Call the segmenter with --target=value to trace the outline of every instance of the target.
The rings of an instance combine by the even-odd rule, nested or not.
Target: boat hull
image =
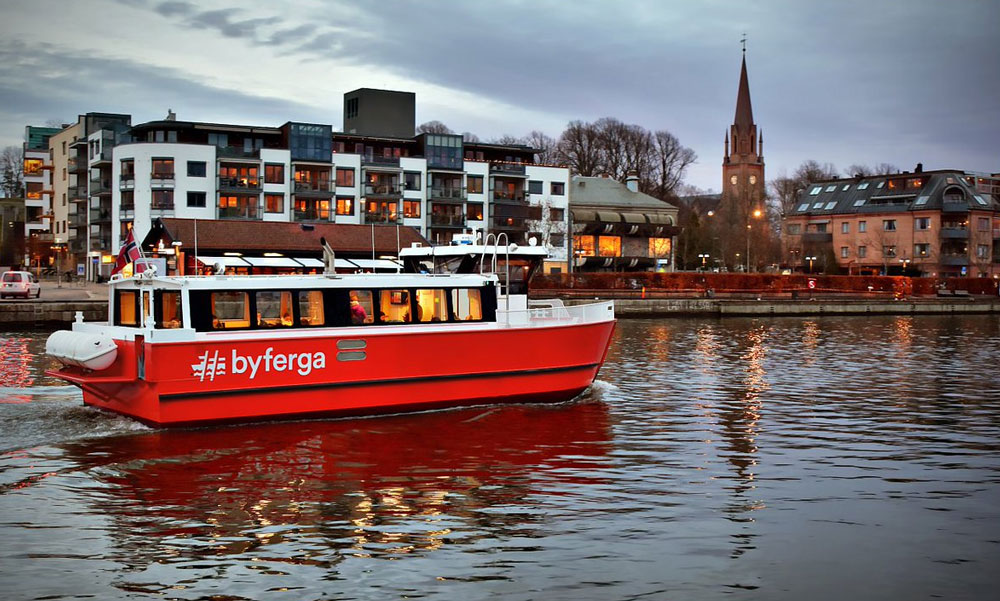
[[[118,359],[109,370],[95,373],[69,366],[50,374],[81,386],[86,404],[133,417],[152,426],[168,426],[329,416],[367,415],[508,402],[562,402],[573,398],[593,382],[605,357],[615,321],[544,327],[471,327],[465,330],[410,327],[403,331],[353,329],[319,332],[301,336],[266,339],[248,336],[209,337],[191,342],[152,343],[144,340],[118,341]]]

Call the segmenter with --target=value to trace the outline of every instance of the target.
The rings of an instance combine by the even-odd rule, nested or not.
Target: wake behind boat
[[[512,245],[489,254],[485,247],[448,247],[440,252],[452,258],[453,269],[443,274],[431,249],[405,249],[401,256],[413,269],[431,273],[335,274],[330,256],[326,274],[290,276],[158,276],[151,271],[109,283],[109,323],[84,323],[79,317],[70,331],[58,331],[49,338],[46,351],[64,365],[47,373],[81,387],[86,403],[159,426],[328,415],[362,415],[503,402],[559,402],[573,398],[593,382],[606,355],[615,322],[611,302],[566,307],[560,301],[528,302],[526,282],[545,254]],[[478,258],[479,273],[468,273]]]

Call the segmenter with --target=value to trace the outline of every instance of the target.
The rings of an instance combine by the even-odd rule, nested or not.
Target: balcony
[[[88,168],[88,163],[86,155],[69,156],[67,167],[69,172],[74,173],[85,172]]]
[[[960,254],[946,254],[942,253],[940,257],[940,264],[944,266],[969,266],[969,259],[966,255]]]
[[[364,214],[366,224],[397,224],[401,223],[398,213],[394,213],[381,211],[371,212],[366,211]]]
[[[261,211],[259,207],[256,203],[248,203],[241,206],[223,207],[218,207],[218,219],[245,220],[257,220],[261,219]]]
[[[133,190],[135,186],[135,177],[134,173],[121,173],[119,180],[119,186],[120,190]]]
[[[112,148],[105,148],[100,152],[91,157],[90,158],[90,163],[94,165],[102,163],[110,163],[112,159]]]
[[[123,204],[119,206],[120,219],[134,219],[134,213],[135,209],[134,204]]]
[[[433,187],[428,190],[429,199],[434,200],[439,200],[461,202],[465,201],[467,197],[466,189],[463,187]]]
[[[968,203],[963,200],[959,202],[951,201],[946,197],[942,205],[942,213],[968,213],[970,209]]]
[[[260,156],[260,149],[248,149],[237,147],[217,147],[216,152],[217,158],[242,159],[254,159],[259,160]]]
[[[293,210],[293,220],[298,221],[329,221],[330,212],[329,208],[324,209],[316,207],[308,207],[304,208],[297,208]]]
[[[99,239],[92,237],[90,243],[90,251],[111,251],[111,245],[110,240]]]
[[[89,189],[87,183],[83,183],[68,187],[68,194],[70,201],[85,200],[89,197]]]
[[[402,185],[398,183],[369,183],[364,185],[364,196],[369,197],[394,198],[400,198],[402,195]]]
[[[91,196],[108,195],[112,192],[110,179],[99,179],[97,180],[90,180],[89,192]]]
[[[517,176],[526,177],[526,165],[513,163],[491,162],[489,168],[491,174],[500,175]]]
[[[940,237],[943,239],[968,239],[969,235],[968,230],[964,227],[942,227],[940,230]]]
[[[68,226],[72,228],[86,228],[87,224],[87,213],[83,211],[76,212],[78,213],[68,215]]]
[[[110,222],[111,216],[111,210],[104,208],[90,208],[90,220],[91,224],[100,223],[105,223]]]
[[[466,225],[466,219],[464,215],[434,214],[432,213],[430,217],[430,225],[434,227],[464,228]]]
[[[515,217],[503,217],[495,216],[490,219],[490,229],[495,232],[499,232],[503,231],[508,232],[514,231],[517,232],[522,232],[527,231],[524,219]]]
[[[260,177],[225,177],[219,176],[217,179],[217,187],[220,192],[235,192],[258,191],[262,190]]]
[[[366,166],[391,168],[396,169],[400,168],[400,161],[399,157],[369,156],[362,156],[362,165]]]
[[[150,185],[154,188],[173,188],[175,183],[175,174],[172,172],[162,172],[154,173],[156,172],[150,174]]]
[[[523,190],[521,191],[516,191],[512,192],[504,191],[494,191],[492,194],[492,200],[497,202],[510,203],[526,203],[528,196]]]
[[[296,196],[303,197],[309,197],[332,198],[335,191],[335,185],[329,180],[319,180],[317,181],[297,181],[293,182],[293,192]]]
[[[802,237],[803,242],[823,243],[832,242],[832,233],[828,232],[805,232]]]

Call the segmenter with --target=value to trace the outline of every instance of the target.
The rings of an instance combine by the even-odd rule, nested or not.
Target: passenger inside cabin
[[[364,308],[360,303],[356,293],[352,292],[350,295],[350,303],[352,324],[363,324],[367,318],[367,314]]]

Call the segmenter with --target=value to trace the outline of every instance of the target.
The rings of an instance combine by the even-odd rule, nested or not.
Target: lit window
[[[482,320],[482,307],[480,291],[476,289],[455,289],[451,290],[452,309],[455,319],[463,321],[469,320],[476,321]]]
[[[448,314],[447,297],[445,291],[441,289],[418,289],[416,292],[417,322],[435,322],[448,320]]]
[[[649,240],[649,258],[669,258],[671,254],[671,238],[659,238],[651,237]]]
[[[596,256],[595,236],[576,235],[573,243],[576,254],[583,256]]]
[[[292,300],[291,292],[285,291],[256,291],[257,326],[270,328],[277,327],[289,327],[293,325]]]
[[[606,257],[617,257],[621,256],[621,237],[617,236],[599,236],[599,241],[598,245],[599,249],[599,256]]]

